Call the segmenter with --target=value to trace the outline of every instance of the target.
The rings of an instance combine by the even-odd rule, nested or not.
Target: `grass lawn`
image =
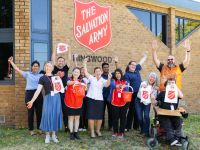
[[[91,139],[88,134],[88,132],[80,132],[81,140],[71,141],[69,139],[69,134],[62,131],[59,132],[58,135],[60,143],[58,144],[51,143],[46,145],[44,142],[44,135],[29,136],[27,129],[13,129],[2,127],[0,127],[0,149],[11,150],[45,150],[43,149],[52,150],[68,150],[66,149],[74,150],[72,149],[81,150],[88,150],[86,149],[95,150],[148,150],[148,147],[146,145],[146,139],[140,135],[138,131],[129,131],[124,139],[113,139],[111,136],[112,133],[109,131],[102,131],[104,137],[93,139]],[[188,119],[183,122],[185,122],[184,129],[186,133],[189,137],[190,143],[190,150],[196,150],[200,149],[200,115],[190,115]],[[156,150],[166,150],[170,148],[164,144],[159,144]]]

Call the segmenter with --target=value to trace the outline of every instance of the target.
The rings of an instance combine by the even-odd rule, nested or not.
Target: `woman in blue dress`
[[[60,94],[58,93],[54,93],[53,87],[52,76],[53,65],[49,62],[47,62],[44,67],[44,71],[47,73],[41,77],[39,81],[37,89],[32,99],[27,103],[27,107],[30,109],[32,106],[34,102],[43,88],[44,88],[45,93],[44,100],[42,115],[41,123],[40,125],[40,129],[46,132],[45,144],[50,143],[50,140],[51,138],[53,142],[57,143],[59,142],[56,135],[56,131],[57,131],[62,128],[62,111],[61,107]],[[52,137],[50,138],[50,133],[52,133]]]

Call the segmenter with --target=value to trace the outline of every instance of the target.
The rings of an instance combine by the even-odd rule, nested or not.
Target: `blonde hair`
[[[44,66],[44,70],[46,73],[46,67],[49,63],[52,67],[52,71],[53,69],[53,65],[51,61],[47,61]]]

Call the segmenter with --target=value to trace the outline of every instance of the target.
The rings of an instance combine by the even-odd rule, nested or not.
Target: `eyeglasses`
[[[168,59],[168,61],[173,61],[173,59]]]

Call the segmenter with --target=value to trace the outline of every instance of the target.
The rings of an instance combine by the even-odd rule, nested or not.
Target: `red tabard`
[[[77,96],[75,92],[74,93],[73,85],[69,85],[71,86],[68,86],[66,91],[65,92],[65,97],[64,101],[67,107],[68,107],[76,109],[81,108],[83,103],[83,97],[85,96]],[[80,86],[84,86],[82,85],[78,85],[75,87]]]
[[[116,87],[113,91],[112,96],[111,104],[115,106],[120,106],[118,107],[123,106],[127,103],[123,100],[121,90],[120,89],[116,89]],[[116,86],[121,84],[122,85],[126,85],[126,81],[115,81]]]

